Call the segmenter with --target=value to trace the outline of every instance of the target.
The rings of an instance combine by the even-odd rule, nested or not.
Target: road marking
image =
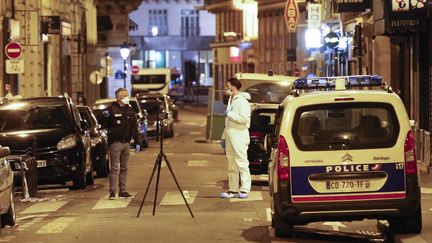
[[[266,219],[268,222],[272,221],[271,212],[271,208],[266,208]]]
[[[191,125],[196,126],[201,124],[194,122],[186,122],[183,124],[187,125]]]
[[[13,235],[9,235],[7,236],[2,236],[2,238],[0,238],[0,242],[9,242],[16,238],[17,237]]]
[[[207,188],[223,188],[223,186],[219,186],[218,187],[217,182],[206,182],[208,183],[204,183],[202,186],[202,187]]]
[[[204,167],[208,166],[209,162],[208,160],[188,160],[187,165],[187,166],[200,167]]]
[[[26,214],[41,213],[54,212],[58,210],[63,206],[69,202],[67,201],[43,201],[45,202],[40,202],[34,205],[33,205],[21,212],[19,213],[22,214]]]
[[[342,227],[348,227],[343,224],[337,221],[335,222],[324,222],[323,225],[330,226],[331,226],[333,230],[338,231],[339,231],[339,228]]]
[[[170,191],[165,194],[160,203],[160,205],[178,205],[185,204],[184,200],[182,196],[179,191]],[[188,203],[188,204],[192,204],[194,201],[198,193],[198,191],[187,191],[187,194],[189,194],[189,197],[187,197],[186,193],[183,193]]]
[[[188,134],[193,135],[200,135],[203,133],[201,132],[191,132]]]
[[[421,187],[421,194],[432,194],[432,188],[429,188]]]
[[[401,242],[406,243],[426,243],[430,242],[426,240],[422,237],[417,235],[418,236],[413,236],[415,237],[401,239]]]
[[[126,208],[132,200],[136,195],[137,194],[136,192],[132,192],[132,197],[128,198],[120,198],[118,197],[114,200],[110,200],[108,199],[108,195],[98,200],[98,201],[94,206],[92,209],[105,209],[122,208]]]
[[[78,217],[61,217],[57,219],[56,219],[53,221],[44,226],[37,231],[36,234],[58,234],[63,232],[67,226],[68,226],[78,219]]]
[[[211,156],[211,154],[203,153],[191,153],[191,155],[196,156]]]
[[[263,200],[262,196],[260,191],[252,191],[248,193],[248,198],[241,199],[239,198],[229,198],[230,202],[237,202],[252,201],[256,201]]]
[[[269,179],[268,175],[251,175],[252,182],[253,181],[257,181],[268,182],[269,180]]]

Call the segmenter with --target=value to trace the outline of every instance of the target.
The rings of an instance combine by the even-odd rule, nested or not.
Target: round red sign
[[[19,58],[20,57],[22,52],[21,45],[19,43],[15,42],[9,42],[5,47],[5,54],[8,58],[13,59]]]
[[[132,74],[138,74],[140,69],[139,66],[135,65],[131,67],[131,70]]]

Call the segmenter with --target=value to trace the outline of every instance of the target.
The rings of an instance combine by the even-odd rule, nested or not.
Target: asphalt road
[[[296,228],[295,236],[291,239],[276,238],[270,222],[268,188],[265,176],[255,178],[249,199],[243,200],[218,198],[219,193],[227,190],[226,159],[217,141],[211,142],[205,141],[206,111],[203,107],[185,107],[180,110],[180,121],[175,124],[175,137],[164,140],[164,152],[182,189],[187,197],[188,203],[194,215],[193,219],[164,160],[162,163],[155,214],[152,215],[156,183],[155,177],[149,187],[149,192],[145,201],[139,219],[137,214],[160,148],[156,141],[152,140],[148,149],[138,154],[132,153],[129,164],[128,183],[128,191],[135,196],[129,199],[108,200],[108,178],[95,179],[95,184],[84,190],[71,191],[65,186],[40,187],[38,197],[31,202],[21,202],[22,194],[18,191],[15,196],[18,226],[3,229],[0,235],[0,242],[24,242],[28,243],[59,242],[236,242],[368,242],[390,242],[393,236],[396,242],[432,242],[432,177],[422,173],[423,231],[421,235],[402,235],[384,234],[378,230],[376,220],[368,220],[357,222],[319,222]]]

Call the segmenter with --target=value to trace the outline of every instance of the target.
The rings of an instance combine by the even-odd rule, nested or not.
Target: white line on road
[[[229,198],[230,202],[237,202],[252,201],[256,201],[263,200],[262,196],[260,191],[252,191],[248,193],[248,198],[241,199],[239,198]]]
[[[269,223],[272,219],[271,218],[271,208],[266,208],[266,219]]]
[[[188,125],[201,125],[199,123],[193,122],[186,122],[183,124]]]
[[[196,167],[204,167],[208,166],[209,162],[208,160],[189,160],[188,159],[187,166]]]
[[[105,209],[122,208],[126,208],[132,200],[136,195],[137,194],[136,192],[132,192],[132,197],[128,198],[118,198],[118,197],[114,200],[110,200],[108,199],[108,195],[100,199],[95,205],[92,209]]]
[[[55,212],[61,208],[63,206],[69,202],[67,201],[46,201],[44,202],[40,202],[36,204],[31,206],[20,213],[21,214],[27,214],[40,213]]]
[[[211,156],[211,154],[203,153],[191,153],[191,155],[196,156]]]
[[[179,191],[169,191],[171,192],[167,192],[160,203],[160,205],[178,205],[185,204],[184,200],[182,196]],[[198,193],[198,191],[183,191],[183,195],[184,195],[188,204],[192,204],[194,201]]]
[[[51,222],[39,229],[36,233],[37,234],[58,234],[63,232],[65,228],[71,224],[79,218],[77,217],[61,217]]]
[[[188,134],[193,135],[200,135],[203,133],[201,132],[191,132]]]
[[[421,193],[424,194],[432,194],[432,188],[429,188],[421,187]]]

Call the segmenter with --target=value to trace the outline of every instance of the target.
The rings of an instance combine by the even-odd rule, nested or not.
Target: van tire
[[[391,220],[389,221],[391,229],[399,233],[405,233],[409,234],[420,233],[422,230],[422,223],[421,206],[419,206],[415,212],[413,214],[406,218],[399,220]]]
[[[1,215],[1,228],[3,228],[7,225],[12,226],[10,227],[15,226],[16,222],[16,214],[14,205],[13,194],[13,189],[10,194],[10,200],[9,198],[10,204],[9,208],[6,214]]]
[[[293,235],[293,225],[285,222],[276,214],[272,216],[272,226],[274,226],[274,230],[275,234],[276,237],[287,238],[291,238]]]

